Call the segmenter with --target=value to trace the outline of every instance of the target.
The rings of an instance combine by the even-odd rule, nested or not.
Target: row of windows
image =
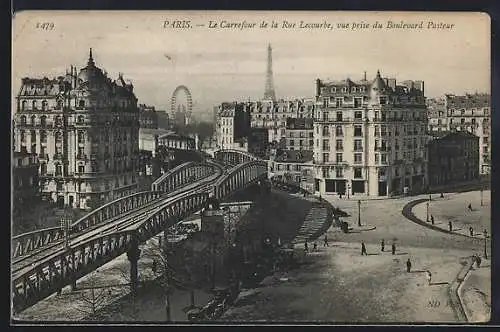
[[[402,121],[415,120],[419,121],[421,120],[425,120],[426,116],[426,111],[414,111],[410,113],[409,111],[374,111],[374,121],[379,121],[398,120]],[[348,118],[353,113],[355,120],[362,120],[364,111],[355,110],[351,110],[335,111],[334,115],[332,111],[325,110],[317,113],[317,119],[324,121],[330,121],[330,119],[338,122],[342,122],[346,116]]]
[[[363,179],[363,168],[359,167],[353,167],[353,174],[355,179]],[[420,174],[420,169],[415,166],[411,167],[413,168],[407,167],[405,170],[405,175]],[[335,177],[340,178],[344,177],[344,169],[341,167],[335,167]],[[323,178],[329,178],[331,175],[330,169],[325,166],[322,170],[322,174]],[[394,175],[397,177],[401,176],[400,169],[398,168],[394,168]],[[379,172],[379,176],[386,176],[386,173],[384,169],[380,169]]]
[[[304,140],[299,140],[299,146],[305,146],[305,144],[303,143],[307,142],[309,143],[308,146],[312,147],[314,142],[313,140],[308,140],[310,141]],[[289,141],[289,145],[292,146],[296,145],[295,144],[295,140],[294,139],[290,139]]]
[[[299,138],[307,138],[305,137],[313,138],[314,134],[312,131],[308,132],[300,131],[298,137]],[[292,131],[288,131],[288,137],[293,138],[296,136],[296,132]]]
[[[126,142],[132,135],[129,133],[124,131],[116,130],[114,133],[113,142],[117,143],[118,142],[122,141]],[[85,143],[86,136],[85,131],[77,131],[77,143]],[[58,143],[62,142],[63,138],[63,132],[57,130],[54,134],[55,142]],[[40,140],[41,143],[47,143],[47,134],[45,130],[39,130]],[[90,134],[89,137],[95,143],[99,143],[100,139],[100,134]],[[21,142],[25,142],[26,138],[26,133],[24,130],[20,130],[19,133]],[[110,140],[110,136],[108,131],[104,131],[102,134],[103,140],[106,142]],[[31,129],[30,134],[31,138],[31,142],[36,142],[36,131]]]

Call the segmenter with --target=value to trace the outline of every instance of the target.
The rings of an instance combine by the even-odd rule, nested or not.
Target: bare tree
[[[89,287],[81,289],[79,293],[80,297],[79,300],[80,304],[77,308],[77,310],[91,317],[96,316],[97,312],[104,307],[109,297],[109,291],[103,287],[98,287],[96,278],[92,276],[89,279]]]

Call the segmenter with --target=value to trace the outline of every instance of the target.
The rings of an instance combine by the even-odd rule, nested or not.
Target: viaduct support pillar
[[[141,251],[138,247],[138,243],[137,239],[133,239],[131,243],[131,246],[127,252],[127,256],[129,261],[130,261],[130,279],[131,283],[130,285],[132,294],[134,297],[137,293],[138,285],[138,262],[140,255]]]

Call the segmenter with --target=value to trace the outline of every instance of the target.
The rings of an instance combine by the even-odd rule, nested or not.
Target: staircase
[[[319,203],[315,203],[306,216],[306,217],[302,226],[299,230],[296,236],[292,242],[294,245],[300,243],[304,243],[306,240],[309,241],[315,240],[325,232],[331,224],[331,214],[328,208],[325,204]]]

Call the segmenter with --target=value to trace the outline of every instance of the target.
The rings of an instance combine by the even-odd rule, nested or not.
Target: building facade
[[[157,129],[158,127],[158,115],[156,111],[154,106],[150,106],[143,104],[139,104],[139,116],[140,128]]]
[[[250,134],[250,119],[246,103],[230,102],[219,105],[218,109],[216,125],[215,129],[217,141],[217,147],[221,149],[248,149],[248,137]]]
[[[490,173],[491,165],[491,96],[488,94],[482,94],[476,93],[474,94],[457,95],[447,94],[441,98],[435,99],[428,102],[429,114],[429,131],[431,135],[439,135],[443,133],[458,131],[464,131],[472,133],[479,138],[479,156],[480,154],[479,170],[481,174],[486,174]]]
[[[314,145],[314,141],[313,118],[288,118],[286,121],[285,139],[286,149],[289,150],[308,150],[313,151]]]
[[[289,118],[313,118],[315,107],[315,101],[312,99],[296,99],[292,100],[281,100],[277,101],[269,100],[265,100],[253,102],[248,102],[247,106],[250,113],[251,121],[251,126],[255,128],[267,128],[269,133],[268,135],[269,143],[274,141],[278,142],[286,137],[286,120]]]
[[[446,105],[448,120],[449,131],[467,131],[479,137],[479,153],[480,157],[479,168],[481,174],[486,174],[490,173],[491,165],[491,130],[490,95],[484,94],[468,94],[464,96],[446,95]]]
[[[19,152],[14,152],[12,166],[12,187],[13,207],[15,212],[21,209],[26,209],[29,205],[29,204],[34,202],[40,198],[39,177],[38,171],[39,167],[39,163],[37,155],[33,153]]]
[[[427,117],[423,81],[405,81],[397,84],[395,79],[382,78],[378,71],[374,80],[369,81],[365,78],[359,81],[346,80],[329,82],[316,81],[316,91],[318,104],[314,121],[314,149],[315,191],[322,193],[344,193],[372,196],[385,196],[409,192],[422,192],[427,186]]]
[[[428,151],[429,158],[428,163],[429,184],[431,188],[435,186],[441,186],[470,181],[479,180],[479,138],[473,134],[465,131],[459,131],[446,134],[444,136],[433,139],[429,142]]]
[[[250,134],[248,138],[248,152],[260,158],[268,159],[267,158],[269,146],[268,134],[268,130],[264,128],[250,128]]]
[[[271,158],[268,162],[268,173],[272,179],[299,186],[312,193],[314,189],[314,176],[313,153],[314,152],[306,150],[302,151],[296,150],[284,150],[277,155]]]
[[[40,186],[43,197],[63,205],[84,209],[134,192],[137,186],[136,171],[139,143],[139,113],[132,83],[125,82],[121,73],[117,80],[112,80],[99,68],[95,65],[91,50],[87,65],[79,71],[71,65],[71,71],[54,79],[42,78],[23,78],[21,88],[17,96],[17,105],[14,128],[16,151],[24,151],[38,154],[39,162]]]

